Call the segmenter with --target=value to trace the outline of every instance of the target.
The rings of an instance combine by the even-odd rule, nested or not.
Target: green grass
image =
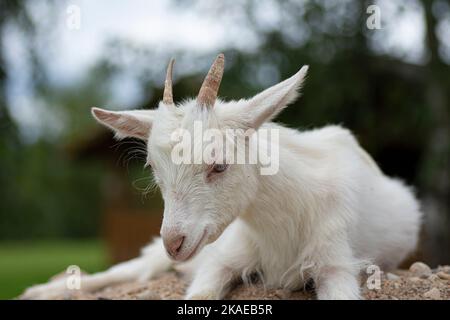
[[[70,265],[77,265],[83,270],[87,272],[95,272],[103,269],[107,266],[106,252],[103,244],[97,240],[87,240],[75,241],[58,240],[54,241],[43,241],[8,243],[0,243],[0,299],[8,299],[16,297],[26,288],[34,284],[45,282],[52,276],[65,270]]]

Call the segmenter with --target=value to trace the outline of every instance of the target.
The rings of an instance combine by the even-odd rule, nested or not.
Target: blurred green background
[[[90,273],[137,254],[139,247],[158,232],[162,203],[157,192],[146,192],[151,173],[142,168],[146,150],[141,143],[132,140],[116,143],[112,135],[94,122],[88,110],[94,105],[111,109],[154,108],[161,97],[166,65],[170,57],[176,57],[174,96],[176,100],[195,95],[214,56],[223,51],[227,60],[220,95],[226,99],[247,97],[293,74],[304,64],[310,64],[310,72],[300,100],[281,114],[278,121],[303,130],[336,122],[349,127],[387,174],[399,177],[415,186],[426,214],[418,257],[432,265],[450,263],[449,157],[450,59],[450,3],[444,0],[314,1],[186,1],[178,0],[150,1],[25,1],[9,0],[0,3],[0,298],[13,298],[29,285],[45,281],[74,263]],[[378,17],[381,28],[375,28]]]

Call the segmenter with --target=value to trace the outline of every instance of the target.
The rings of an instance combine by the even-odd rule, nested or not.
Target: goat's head
[[[244,212],[257,193],[259,176],[256,164],[235,164],[229,162],[230,148],[224,148],[223,140],[217,139],[217,132],[226,138],[230,129],[238,129],[242,132],[249,130],[258,130],[263,123],[271,120],[287,105],[297,97],[299,89],[307,72],[307,65],[290,78],[258,94],[251,99],[225,102],[216,98],[224,69],[224,57],[221,53],[213,63],[203,83],[196,99],[189,100],[179,105],[174,105],[172,90],[172,77],[173,59],[168,65],[163,98],[157,109],[115,112],[96,108],[92,109],[93,116],[101,123],[113,130],[118,138],[133,137],[147,141],[147,162],[153,169],[153,175],[163,195],[165,206],[161,234],[167,251],[173,259],[183,261],[195,255],[203,246],[216,240],[230,223],[240,214]],[[192,154],[183,149],[183,156],[189,154],[187,162],[174,161],[174,151],[180,134],[187,133],[193,150]],[[199,129],[203,132],[210,129],[210,143],[204,146],[204,134],[194,132]],[[236,143],[230,143],[233,155],[235,151]]]

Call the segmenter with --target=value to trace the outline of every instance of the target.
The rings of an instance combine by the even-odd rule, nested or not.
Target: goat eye
[[[227,164],[215,164],[213,167],[213,172],[218,173],[222,172],[226,170],[228,166]]]

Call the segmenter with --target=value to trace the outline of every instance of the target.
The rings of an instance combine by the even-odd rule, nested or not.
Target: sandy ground
[[[390,299],[396,300],[403,299],[413,299],[450,300],[450,266],[443,266],[433,269],[422,263],[416,262],[407,270],[398,270],[392,273],[382,274],[379,288],[368,289],[368,282],[376,287],[377,283],[371,278],[362,280],[362,290],[364,298],[369,300]],[[180,275],[173,272],[167,272],[157,278],[145,283],[125,283],[108,287],[93,293],[88,293],[77,291],[68,292],[58,298],[62,299],[119,299],[142,300],[175,299],[182,299],[187,285],[186,281]],[[264,289],[261,284],[256,283],[250,286],[237,285],[226,298],[231,300],[242,299],[261,299],[265,300],[280,299],[287,299],[302,300],[315,299],[314,289],[292,292],[284,290]]]

